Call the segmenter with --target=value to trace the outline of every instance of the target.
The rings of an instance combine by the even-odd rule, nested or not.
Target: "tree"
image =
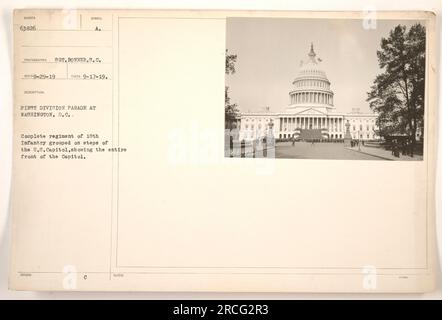
[[[388,38],[382,38],[380,45],[381,49],[377,51],[379,66],[383,72],[376,77],[368,95],[368,101],[371,109],[379,114],[377,121],[379,129],[379,135],[384,137],[394,135],[407,135],[411,144],[411,150],[414,150],[416,142],[416,133],[419,127],[423,133],[424,120],[425,58],[425,27],[418,23],[410,27],[407,33],[407,26],[399,25],[390,31]]]
[[[225,85],[225,118],[226,126],[230,129],[232,122],[234,122],[238,115],[239,110],[237,104],[235,103],[232,104],[229,95],[229,87]],[[225,69],[225,74],[227,75],[236,73],[235,72],[235,63],[237,59],[237,55],[231,54],[228,53],[228,50],[226,50]]]

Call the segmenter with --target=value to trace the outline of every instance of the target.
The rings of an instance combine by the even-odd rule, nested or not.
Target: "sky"
[[[240,111],[245,112],[263,111],[266,106],[273,112],[283,112],[289,103],[289,93],[293,88],[292,83],[298,73],[301,60],[306,60],[312,42],[317,56],[322,59],[321,67],[325,72],[331,84],[331,89],[334,93],[334,104],[337,112],[351,112],[353,108],[359,108],[361,112],[370,112],[366,98],[374,79],[381,71],[379,67],[376,52],[380,47],[380,42],[383,37],[388,37],[389,31],[399,24],[410,26],[418,22],[410,20],[405,21],[395,20],[377,20],[375,29],[364,29],[361,20],[257,18],[229,18],[227,22],[227,35],[226,44],[230,54],[237,54],[236,74],[226,75],[226,84],[229,88],[231,103],[237,103]]]

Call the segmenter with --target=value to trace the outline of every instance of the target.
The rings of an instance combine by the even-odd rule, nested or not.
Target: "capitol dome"
[[[290,97],[290,104],[287,109],[288,112],[296,111],[293,109],[306,108],[325,109],[324,112],[327,112],[334,108],[333,103],[333,92],[330,88],[330,82],[327,77],[325,71],[322,70],[321,65],[322,60],[316,56],[312,43],[308,54],[308,58],[302,62],[297,76],[293,82],[294,89],[289,93]]]

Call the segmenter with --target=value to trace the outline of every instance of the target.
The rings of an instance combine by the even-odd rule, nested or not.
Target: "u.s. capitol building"
[[[306,61],[302,62],[299,72],[293,83],[293,90],[289,92],[290,102],[283,113],[272,113],[267,109],[262,112],[240,112],[239,117],[239,128],[240,139],[249,140],[255,139],[271,130],[274,137],[278,139],[304,139],[339,140],[344,139],[347,121],[349,125],[349,129],[352,139],[363,140],[370,140],[377,139],[376,113],[360,113],[358,108],[354,108],[351,113],[341,113],[336,110],[333,101],[334,95],[325,72],[321,68],[321,60],[317,58],[312,44]]]

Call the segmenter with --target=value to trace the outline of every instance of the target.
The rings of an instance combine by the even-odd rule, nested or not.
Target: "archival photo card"
[[[437,69],[435,14],[427,12],[376,12],[376,18],[361,12],[98,10],[23,9],[14,11],[14,118],[11,201],[11,248],[9,288],[13,290],[62,291],[309,292],[429,292],[436,287],[435,197]]]

